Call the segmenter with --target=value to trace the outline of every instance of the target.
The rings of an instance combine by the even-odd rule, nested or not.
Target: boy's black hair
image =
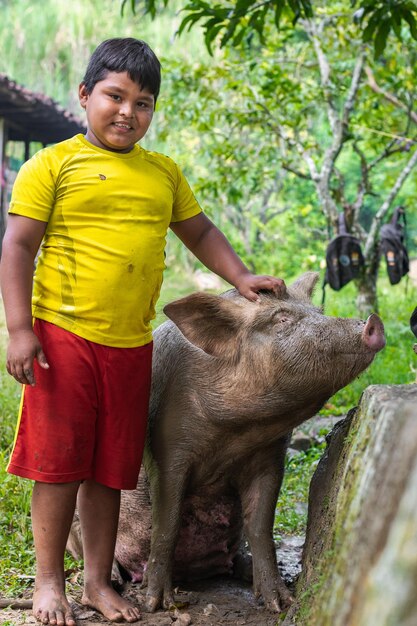
[[[146,42],[133,38],[112,38],[104,41],[95,49],[88,64],[83,81],[88,93],[91,93],[96,83],[104,79],[109,72],[127,72],[132,81],[136,82],[141,88],[149,90],[153,95],[156,103],[160,88],[161,76],[161,66],[158,58]]]

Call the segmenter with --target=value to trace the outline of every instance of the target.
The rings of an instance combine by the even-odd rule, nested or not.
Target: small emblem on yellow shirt
[[[106,176],[102,174],[99,174],[99,178],[102,180],[106,180]]]

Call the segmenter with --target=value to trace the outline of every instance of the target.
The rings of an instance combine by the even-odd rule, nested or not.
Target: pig
[[[365,321],[327,317],[310,300],[319,274],[306,272],[279,296],[271,292],[261,292],[259,302],[249,302],[233,289],[220,296],[204,293],[196,293],[166,305],[164,311],[170,319],[155,331],[152,391],[144,463],[137,490],[123,493],[115,556],[125,574],[147,586],[146,609],[151,612],[174,604],[172,577],[187,579],[246,570],[251,565],[254,591],[268,609],[277,612],[288,607],[292,598],[278,572],[273,534],[275,508],[284,472],[285,455],[292,429],[317,413],[327,399],[361,373],[385,345],[383,323],[374,313]],[[252,558],[250,562],[245,545],[249,546]]]

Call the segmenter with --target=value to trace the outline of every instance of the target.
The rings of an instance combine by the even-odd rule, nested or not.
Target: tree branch
[[[373,251],[381,223],[388,211],[391,204],[400,190],[409,174],[417,163],[417,147],[406,165],[401,172],[388,195],[373,219],[369,233],[366,242],[364,253],[365,258],[369,259]]]
[[[332,143],[325,153],[319,177],[317,188],[324,212],[335,227],[338,219],[338,210],[335,202],[331,195],[330,186],[331,177],[337,159],[347,135],[347,129],[361,80],[365,54],[363,46],[355,64],[347,97],[340,115],[334,103],[331,91],[330,70],[330,64],[321,46],[319,30],[323,28],[323,21],[318,28],[314,20],[302,20],[313,45],[320,69],[321,84],[327,108],[327,113],[332,134]]]
[[[313,179],[312,178],[310,174],[306,174],[302,172],[287,164],[283,163],[282,167],[287,171],[297,176],[297,177],[302,179],[311,181]]]
[[[303,20],[302,23],[309,37],[312,42],[316,57],[318,62],[320,74],[321,84],[325,100],[327,104],[329,122],[333,133],[340,132],[340,121],[338,113],[332,97],[330,86],[330,65],[326,56],[321,46],[319,29],[316,23],[313,19],[308,20]],[[323,24],[321,24],[321,31],[323,28]]]
[[[363,67],[365,59],[365,52],[362,46],[361,52],[358,57],[353,71],[352,76],[351,82],[346,100],[343,108],[343,112],[342,117],[344,129],[347,127],[350,119],[350,115],[353,109],[356,98],[360,84]]]
[[[402,151],[401,148],[398,148],[392,149],[393,146],[397,144],[397,139],[393,139],[392,142],[391,140],[381,154],[368,164],[368,172],[372,169],[380,162],[391,155]]]
[[[369,87],[376,93],[383,96],[384,100],[385,99],[396,107],[401,109],[407,112],[407,114],[412,121],[417,124],[417,114],[413,111],[411,111],[407,105],[401,101],[393,94],[381,88],[377,83],[373,73],[370,67],[366,65],[365,72],[367,76],[368,82]]]

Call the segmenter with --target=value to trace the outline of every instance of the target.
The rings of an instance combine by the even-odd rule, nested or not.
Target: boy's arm
[[[205,214],[201,213],[193,217],[183,221],[171,223],[170,227],[186,246],[204,265],[238,289],[241,295],[252,301],[259,301],[258,292],[262,289],[273,290],[280,294],[285,288],[284,280],[268,276],[259,276],[252,274],[243,263],[219,229],[209,220]]]
[[[2,256],[0,268],[0,279],[9,336],[9,342],[7,356],[7,371],[20,383],[34,385],[35,381],[33,373],[33,361],[35,357],[42,368],[48,369],[48,365],[40,343],[32,329],[32,318],[31,303],[34,261],[46,229],[47,223],[17,215],[9,215],[7,227],[2,246]]]

